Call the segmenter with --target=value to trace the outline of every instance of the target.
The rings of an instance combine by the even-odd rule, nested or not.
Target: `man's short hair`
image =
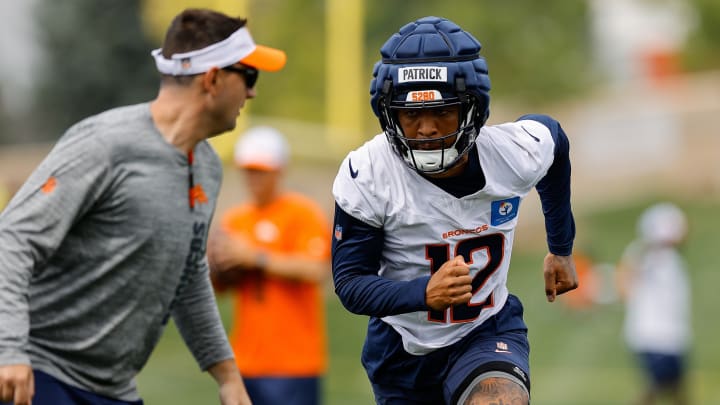
[[[247,19],[230,17],[222,13],[207,9],[186,9],[174,18],[167,30],[162,49],[163,56],[169,58],[174,54],[183,53],[204,48],[227,38],[240,28],[246,25]]]

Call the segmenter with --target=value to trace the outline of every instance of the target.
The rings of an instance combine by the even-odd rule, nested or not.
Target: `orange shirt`
[[[230,342],[234,350],[238,366],[244,377],[297,377],[318,376],[325,372],[327,365],[325,316],[322,284],[287,279],[265,274],[246,278],[232,289],[235,294],[232,330],[230,334]],[[269,253],[293,254],[312,258],[330,260],[330,226],[323,212],[315,202],[297,193],[285,193],[270,205],[261,209],[248,203],[233,208],[226,212],[222,219],[222,226],[227,232],[244,237],[260,249]]]

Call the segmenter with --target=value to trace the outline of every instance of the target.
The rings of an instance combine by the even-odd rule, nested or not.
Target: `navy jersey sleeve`
[[[389,280],[378,275],[383,247],[384,237],[382,228],[372,227],[346,213],[336,203],[334,219],[334,234],[332,244],[332,269],[335,291],[343,305],[352,313],[380,317],[416,311],[425,311],[429,309],[425,302],[425,292],[430,276],[408,281]]]
[[[557,255],[567,256],[571,254],[575,235],[575,224],[570,201],[570,184],[571,166],[569,156],[569,140],[558,122],[549,116],[532,114],[523,116],[520,120],[527,119],[539,122],[549,129],[555,143],[553,163],[545,176],[536,186],[541,202],[545,220],[548,247],[550,252]]]

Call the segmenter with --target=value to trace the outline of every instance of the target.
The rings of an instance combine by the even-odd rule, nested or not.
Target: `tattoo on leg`
[[[491,377],[478,382],[473,388],[469,396],[463,405],[527,405],[529,400],[528,396],[523,387],[513,381],[503,378],[495,377]]]

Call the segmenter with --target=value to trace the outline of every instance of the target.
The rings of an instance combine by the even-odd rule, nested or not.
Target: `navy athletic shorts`
[[[296,405],[316,405],[320,404],[320,380],[318,377],[296,378],[280,377],[266,378],[252,378],[244,377],[243,380],[249,395],[254,404],[273,404]]]
[[[685,371],[684,356],[679,354],[664,354],[660,353],[640,352],[638,355],[654,387],[662,388],[680,382]]]
[[[510,295],[502,310],[455,344],[420,356],[411,355],[404,350],[400,336],[392,327],[376,318],[371,318],[368,327],[368,333],[362,355],[362,361],[371,382],[377,404],[381,405],[422,404],[454,404],[474,378],[488,371],[502,371],[514,376],[530,390],[529,357],[529,343],[527,337],[527,328],[523,320],[523,306],[515,296]]]
[[[62,382],[54,377],[41,371],[34,370],[35,394],[32,400],[32,405],[143,405],[143,400],[132,402],[122,401],[103,396],[71,386]],[[0,403],[0,405],[10,405],[13,403]]]

